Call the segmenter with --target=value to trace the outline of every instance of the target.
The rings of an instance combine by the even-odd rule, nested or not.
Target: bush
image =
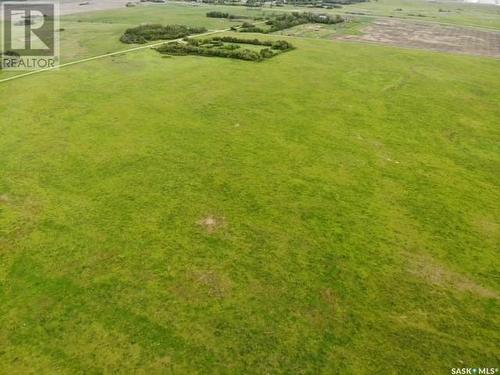
[[[153,24],[149,25],[143,25],[133,28],[127,29],[120,39],[122,43],[135,44],[142,44],[153,41],[160,40],[178,39],[190,35],[206,32],[208,30],[203,27],[191,27],[180,25],[169,25],[165,26],[157,24]]]
[[[227,45],[223,45],[222,48],[230,50],[233,50],[241,48],[242,47],[236,44],[225,44]]]
[[[261,58],[269,58],[274,56],[274,52],[270,49],[269,48],[265,48],[260,51]]]
[[[273,49],[282,50],[280,51],[285,51],[295,48],[288,42],[283,40],[280,40],[272,42],[271,47]]]

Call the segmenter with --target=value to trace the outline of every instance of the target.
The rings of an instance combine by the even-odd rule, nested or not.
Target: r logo
[[[58,4],[46,2],[7,2],[1,4],[2,34],[3,49],[2,58],[2,69],[29,70],[34,70],[42,68],[53,67],[58,58],[59,47],[58,32],[59,17],[58,10]]]

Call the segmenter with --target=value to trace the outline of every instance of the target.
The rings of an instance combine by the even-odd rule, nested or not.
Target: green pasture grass
[[[143,23],[178,24],[193,26],[204,26],[210,29],[218,29],[227,27],[229,25],[241,23],[239,20],[230,20],[223,18],[214,18],[206,17],[206,13],[212,10],[225,11],[232,14],[242,15],[256,17],[264,14],[260,11],[251,11],[242,7],[226,7],[213,5],[209,6],[191,6],[187,3],[185,4],[172,4],[123,8],[109,11],[91,12],[64,16],[64,19],[83,22],[98,23],[102,23],[136,25]]]
[[[500,61],[493,59],[331,41],[293,39],[297,49],[261,63],[191,56],[162,59],[156,51],[146,50],[82,64],[0,85],[0,372],[69,374],[128,373],[449,373],[451,367],[498,367],[499,220],[499,178]],[[113,23],[102,46],[87,39],[74,49],[87,48],[88,53],[113,46],[119,29]],[[85,23],[72,32],[85,39]],[[122,27],[140,21],[136,17]]]

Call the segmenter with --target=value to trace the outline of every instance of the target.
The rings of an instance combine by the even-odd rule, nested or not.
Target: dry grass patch
[[[476,229],[481,233],[486,236],[499,239],[498,238],[498,237],[500,230],[500,225],[493,219],[485,217],[481,217],[476,219],[473,223]]]
[[[229,278],[225,277],[217,272],[212,270],[206,271],[196,271],[191,274],[191,280],[196,284],[207,290],[209,296],[219,299],[222,299],[226,297],[230,294],[232,288],[232,284]]]
[[[414,275],[417,276],[430,284],[446,288],[452,288],[462,292],[468,292],[476,295],[480,297],[498,299],[499,297],[498,292],[480,285],[465,276],[450,270],[439,264],[432,258],[430,256],[409,254],[409,272]]]
[[[408,21],[392,19],[378,19],[371,24],[363,29],[363,35],[342,35],[335,38],[346,40],[352,40],[379,43],[398,46],[438,51],[451,52],[494,57],[500,58],[500,33],[496,31],[487,31],[460,27],[439,25],[422,22]]]

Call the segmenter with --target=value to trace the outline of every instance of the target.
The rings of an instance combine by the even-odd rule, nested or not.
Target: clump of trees
[[[268,40],[262,41],[258,39],[245,39],[236,37],[228,36],[224,36],[220,37],[214,37],[210,40],[231,43],[246,44],[266,46],[271,47],[271,49],[279,50],[284,51],[290,50],[294,48],[291,43],[284,40],[280,40],[274,41]]]
[[[225,49],[202,47],[176,42],[172,42],[157,48],[158,52],[165,54],[181,56],[186,55],[212,56],[239,59],[249,61],[260,61],[262,58],[259,52],[246,49],[237,49],[233,50]]]
[[[303,24],[311,23],[334,24],[344,22],[344,18],[339,15],[332,16],[332,15],[303,12],[293,12],[279,15],[265,22],[270,28],[266,30],[262,28],[249,24],[247,25],[244,23],[239,31],[243,32],[266,33],[270,33],[290,28]]]
[[[228,13],[217,11],[211,11],[206,13],[206,16],[210,18],[218,18],[237,19],[246,19],[250,18],[250,17],[239,15],[235,15]]]
[[[163,54],[182,56],[187,55],[212,56],[237,59],[249,61],[261,61],[272,57],[280,53],[293,49],[293,47],[288,41],[261,41],[257,39],[244,39],[227,36],[225,37],[217,37],[209,39],[186,39],[184,43],[176,42],[165,44],[157,48],[157,51]],[[264,46],[269,48],[264,48],[260,51],[241,48],[239,44],[247,44]]]
[[[239,30],[239,31],[244,32],[260,33],[264,33],[267,32],[263,29],[254,25],[254,24],[246,22],[244,22]]]
[[[268,31],[263,29],[259,27],[253,26],[249,26],[247,27],[243,26],[238,30],[241,32],[258,33],[267,33]]]
[[[190,35],[202,33],[207,31],[207,29],[203,27],[192,27],[181,25],[168,25],[164,26],[159,24],[150,24],[148,25],[143,25],[133,28],[127,29],[120,39],[122,43],[135,44],[142,44],[153,41],[160,40],[178,39]]]
[[[303,13],[296,12],[292,12],[279,15],[273,19],[267,21],[266,24],[270,26],[269,32],[273,32],[282,30],[286,29],[303,24],[312,23],[331,24],[335,24],[340,23],[345,21],[340,15],[330,16],[332,15],[303,12]]]
[[[274,56],[276,54],[272,50],[268,48],[263,48],[265,49],[260,50],[260,54],[263,59],[270,58]]]

